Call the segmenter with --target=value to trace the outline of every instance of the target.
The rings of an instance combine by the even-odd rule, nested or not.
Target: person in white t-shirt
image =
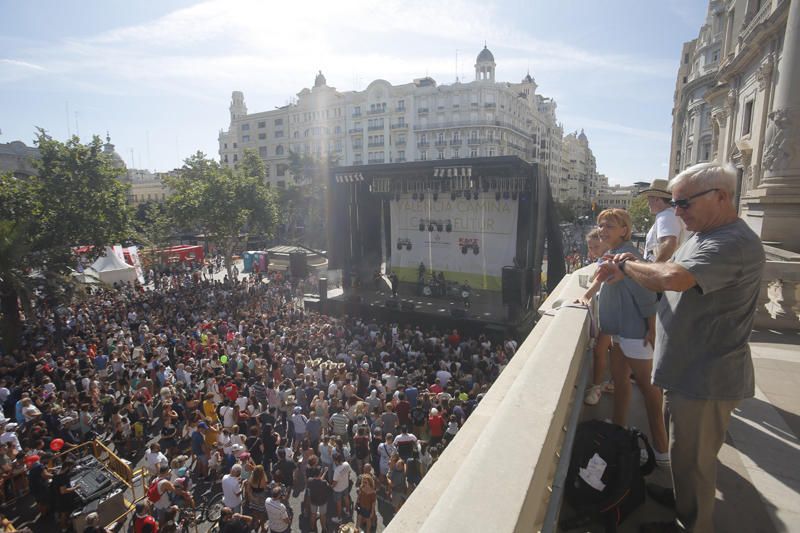
[[[229,474],[224,476],[221,483],[223,492],[223,501],[226,506],[232,509],[235,514],[241,511],[242,495],[242,488],[241,477],[242,467],[238,463],[232,466]]]
[[[645,244],[644,259],[650,262],[668,262],[674,253],[686,239],[686,231],[682,220],[676,216],[675,211],[670,205],[671,193],[667,191],[668,181],[661,179],[657,179],[652,182],[651,187],[639,193],[646,196],[650,211],[655,217],[655,222],[648,232]]]
[[[345,509],[349,511],[350,507],[349,486],[351,474],[353,471],[348,462],[344,460],[343,456],[338,453],[334,453],[334,464],[333,483],[334,501],[336,505],[336,516],[332,519],[337,523],[342,515],[343,502]]]
[[[150,447],[150,451],[145,453],[145,463],[152,476],[156,476],[159,472],[162,466],[168,466],[169,462],[166,456],[161,452],[159,443],[153,443]]]

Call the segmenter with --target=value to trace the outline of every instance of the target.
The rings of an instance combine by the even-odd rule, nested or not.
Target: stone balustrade
[[[549,507],[561,503],[551,500],[555,473],[571,413],[575,405],[580,409],[583,391],[576,385],[583,362],[587,360],[589,315],[586,309],[571,303],[585,290],[578,285],[581,275],[589,275],[594,267],[590,266],[565,277],[540,308],[541,318],[474,412],[387,528],[388,532],[431,532],[458,531],[531,532],[554,529],[554,524],[545,522]]]

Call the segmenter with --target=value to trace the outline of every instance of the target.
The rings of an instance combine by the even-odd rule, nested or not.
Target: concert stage
[[[536,166],[514,156],[491,157],[363,165],[331,168],[327,200],[329,270],[339,270],[345,292],[320,304],[332,315],[345,312],[419,324],[421,318],[442,324],[508,330],[526,333],[532,325],[536,298],[541,292],[540,281],[546,241],[551,255],[562,257],[560,234],[547,179]],[[470,308],[466,310],[458,284],[447,290],[447,296],[423,296],[417,280],[421,273],[427,285],[433,272],[447,280],[470,286]],[[395,276],[400,282],[400,298],[395,303],[385,282],[377,291],[372,282],[376,273]],[[556,284],[564,274],[563,262],[548,261],[548,284]]]
[[[441,329],[457,329],[474,333],[484,332],[488,335],[522,337],[533,327],[536,317],[533,306],[529,311],[522,311],[516,307],[503,304],[501,292],[486,290],[472,290],[470,294],[470,307],[466,308],[462,297],[420,295],[416,284],[400,282],[397,299],[393,298],[388,284],[382,282],[379,291],[372,286],[344,290],[338,289],[328,291],[327,302],[321,303],[319,297],[306,296],[305,307],[336,316],[349,315],[414,325],[435,325]]]

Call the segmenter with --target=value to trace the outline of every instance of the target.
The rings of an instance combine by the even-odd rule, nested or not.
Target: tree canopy
[[[27,178],[16,178],[10,175],[0,176],[0,281],[0,297],[4,318],[4,342],[7,347],[15,345],[20,322],[19,303],[27,308],[35,288],[53,289],[48,296],[58,296],[53,292],[64,291],[63,278],[76,263],[71,247],[79,245],[93,245],[95,254],[100,254],[107,245],[126,241],[131,235],[131,212],[126,202],[128,187],[117,179],[124,170],[114,166],[114,161],[103,151],[101,139],[96,136],[85,145],[75,136],[64,142],[54,140],[40,129],[35,142],[42,158],[36,162],[38,174]]]
[[[634,228],[633,229],[634,232],[647,232],[654,222],[655,217],[650,212],[646,196],[637,196],[631,203],[629,211]]]
[[[337,166],[339,162],[337,157],[329,155],[321,157],[289,151],[289,170],[293,177],[296,186],[281,191],[281,205],[284,224],[284,238],[314,248],[324,248],[326,243],[325,219],[326,221],[325,202],[327,190],[327,182],[331,167]]]
[[[205,234],[207,240],[220,250],[224,257],[228,273],[232,276],[232,255],[243,244],[248,235],[258,235],[268,238],[273,235],[278,220],[278,210],[274,195],[264,182],[264,164],[259,158],[246,151],[242,162],[236,169],[224,168],[201,152],[186,159],[181,172],[166,179],[173,192],[167,202],[168,209],[176,223],[186,229],[197,230]]]

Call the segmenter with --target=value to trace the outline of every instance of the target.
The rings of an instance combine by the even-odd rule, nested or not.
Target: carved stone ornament
[[[768,302],[764,305],[767,311],[773,320],[781,317],[787,313],[783,306],[784,299],[783,290],[783,281],[780,279],[776,279],[769,283],[767,289],[767,294]]]
[[[779,172],[800,166],[798,159],[798,152],[800,141],[800,110],[796,109],[783,108],[772,111],[769,115],[769,123],[765,135],[765,149],[763,159],[763,166],[765,170],[772,172]]]
[[[763,91],[770,83],[774,66],[774,62],[772,55],[768,55],[766,59],[759,67],[757,71],[756,76],[758,83],[759,90]]]
[[[735,107],[738,96],[738,91],[735,89],[729,89],[726,99],[726,105],[729,110],[731,110]]]

